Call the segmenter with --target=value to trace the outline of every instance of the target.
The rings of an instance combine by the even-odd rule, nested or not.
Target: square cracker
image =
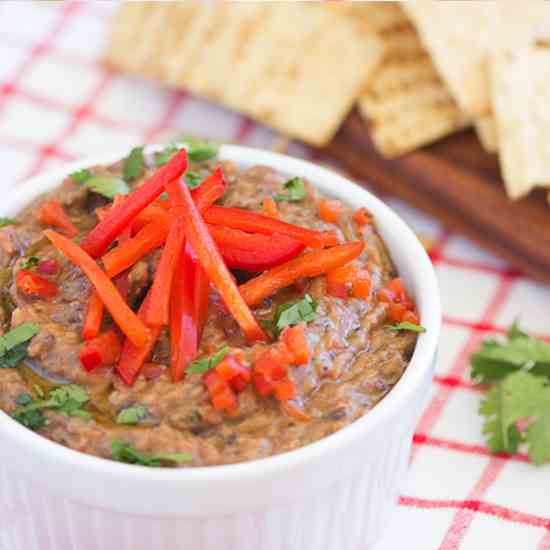
[[[373,75],[359,100],[360,113],[369,120],[373,140],[379,150],[386,156],[400,155],[441,138],[464,127],[467,121],[439,77],[429,55],[424,48],[415,29],[398,2],[357,2],[347,4],[348,11],[366,25],[370,25],[377,33],[384,46],[384,59]]]
[[[244,113],[289,135],[319,146],[328,143],[353,105],[382,56],[382,47],[375,33],[362,30],[345,14],[334,12],[330,7],[306,2],[255,2],[221,3],[173,2],[150,3],[123,3],[115,20],[106,60],[118,69],[164,82],[210,98]]]

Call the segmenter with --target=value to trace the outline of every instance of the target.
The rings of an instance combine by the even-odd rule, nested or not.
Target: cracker
[[[492,114],[488,114],[475,121],[474,128],[475,126],[476,133],[481,144],[487,152],[494,153],[498,152],[498,136],[496,122]]]
[[[525,46],[509,51],[496,52],[492,54],[489,62],[493,106],[497,123],[501,168],[508,195],[514,199],[526,195],[533,187],[550,185],[550,117],[548,109],[550,102],[550,49],[532,42]]]
[[[375,33],[360,28],[344,13],[337,13],[327,6],[305,3],[244,2],[236,3],[212,3],[178,2],[144,3],[124,3],[116,19],[107,58],[110,63],[121,70],[159,80],[220,102],[292,136],[318,146],[328,143],[353,105],[382,56],[382,47]]]
[[[391,2],[369,2],[365,3],[347,3],[349,11],[376,30],[384,45],[385,52],[383,61],[374,74],[359,101],[360,113],[369,120],[373,141],[385,156],[394,156],[405,153],[443,137],[465,126],[466,120],[439,77],[413,26],[399,4]]]

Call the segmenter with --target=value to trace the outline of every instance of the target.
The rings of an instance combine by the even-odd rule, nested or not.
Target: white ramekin
[[[359,421],[329,437],[298,450],[270,458],[242,464],[183,470],[149,469],[95,458],[58,445],[28,430],[0,411],[0,549],[7,550],[365,550],[378,538],[394,506],[406,471],[414,426],[429,389],[440,329],[441,315],[437,283],[432,266],[421,244],[402,220],[377,198],[343,177],[307,162],[278,154],[235,146],[222,146],[220,156],[246,166],[261,164],[270,166],[287,175],[306,177],[323,191],[356,207],[365,206],[373,213],[380,232],[402,277],[416,300],[426,332],[420,336],[411,363],[399,383],[381,403]],[[38,177],[11,189],[0,206],[0,215],[13,215],[37,195],[56,187],[66,175],[85,166],[111,163],[125,156],[126,151],[93,158]]]

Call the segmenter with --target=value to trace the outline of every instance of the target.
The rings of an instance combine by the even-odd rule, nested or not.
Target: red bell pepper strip
[[[267,336],[263,331],[249,308],[245,303],[212,238],[204,221],[195,204],[187,187],[179,185],[177,181],[168,185],[168,192],[170,196],[180,195],[185,213],[182,217],[187,240],[196,254],[210,281],[218,291],[228,309],[240,326],[248,340],[268,340]]]
[[[175,276],[173,280],[172,299],[170,314],[171,362],[172,381],[177,382],[183,379],[187,366],[196,356],[198,348],[198,330],[194,297],[194,287],[196,271],[196,262],[192,255],[188,242],[179,257],[177,263]]]
[[[129,225],[136,216],[148,205],[152,202],[164,191],[166,184],[179,179],[187,168],[187,155],[184,148],[172,157],[168,163],[158,169],[156,173],[141,186],[126,197],[124,203],[111,210],[106,218],[95,226],[86,237],[82,244],[82,248],[93,258],[99,257],[115,239],[125,227]]]
[[[84,340],[91,340],[95,338],[99,335],[103,318],[104,310],[104,305],[95,288],[90,295],[86,315],[83,326],[82,333]]]
[[[89,372],[99,367],[110,365],[114,365],[119,359],[121,351],[121,345],[118,336],[114,330],[110,330],[95,338],[84,343],[80,351],[80,360],[85,370]]]
[[[54,199],[50,199],[41,204],[37,210],[35,215],[40,223],[56,227],[63,231],[66,236],[70,238],[75,237],[79,232],[66,213],[58,200]]]
[[[153,350],[162,330],[160,326],[149,327],[150,333],[150,337],[143,345],[137,346],[127,338],[124,343],[120,359],[117,365],[116,369],[123,382],[129,386],[133,385],[136,379]],[[138,312],[138,317],[143,321],[144,312],[147,308],[147,304],[149,297],[148,293]]]
[[[197,262],[195,271],[194,292],[195,315],[197,326],[197,338],[198,344],[200,344],[205,323],[207,318],[209,305],[209,296],[210,284],[205,272],[201,265]]]
[[[208,228],[221,253],[227,266],[233,269],[240,269],[253,272],[261,272],[276,266],[298,256],[305,248],[305,244],[281,234],[266,235],[245,233],[239,230],[209,224]]]
[[[97,264],[82,248],[65,237],[51,230],[46,230],[44,234],[58,250],[82,270],[98,292],[100,297],[116,323],[127,337],[137,346],[144,346],[149,337],[149,331],[142,321],[138,318],[121,297],[113,283]]]
[[[205,221],[210,224],[215,225],[219,225],[236,229],[251,233],[258,233],[266,235],[280,234],[285,235],[299,241],[312,248],[322,248],[326,246],[331,246],[337,243],[337,238],[335,234],[331,232],[321,232],[308,229],[295,225],[254,212],[237,208],[228,208],[220,206],[212,206],[203,215]]]
[[[83,338],[87,341],[98,336],[100,331],[104,313],[104,305],[95,289],[92,289],[85,320],[83,326]],[[129,285],[127,273],[122,273],[114,282],[122,298],[127,301]],[[123,195],[116,195],[113,205],[100,209],[96,209],[96,214],[100,220],[104,219],[108,214],[110,209],[124,202],[125,198]],[[126,227],[118,237],[118,244],[127,241],[130,237],[130,227]]]
[[[354,241],[325,250],[310,252],[274,268],[250,280],[239,287],[242,297],[250,307],[260,304],[262,300],[272,295],[278,290],[289,286],[303,277],[315,277],[346,264],[360,255],[364,247],[363,243],[359,241]]]
[[[160,220],[165,220],[168,224],[172,220],[173,216],[170,212],[154,204],[148,206],[138,214],[131,224],[131,233],[133,236],[149,223],[156,222]]]
[[[131,267],[145,255],[156,248],[160,247],[165,241],[170,229],[170,224],[162,220],[151,223],[144,227],[136,236],[117,246],[105,254],[101,259],[105,268],[107,275],[112,278]]]
[[[178,260],[185,242],[185,234],[183,228],[183,221],[176,213],[176,218],[171,227],[157,267],[153,283],[149,293],[148,306],[144,314],[144,319],[147,325],[152,326],[164,326],[168,324],[169,320],[169,307],[171,295],[172,284]]]
[[[57,285],[29,270],[25,269],[21,269],[17,274],[16,279],[16,285],[19,291],[29,296],[33,296],[45,299],[48,299],[54,297],[58,291]]]
[[[202,212],[212,205],[225,193],[226,183],[221,167],[217,166],[209,176],[204,179],[200,186],[192,190],[191,194],[198,210]],[[172,193],[171,200],[175,200],[174,205],[182,205],[181,196],[174,197]]]

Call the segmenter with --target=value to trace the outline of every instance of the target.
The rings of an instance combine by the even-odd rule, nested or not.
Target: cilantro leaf
[[[15,219],[7,217],[0,217],[0,227],[4,227],[10,225],[18,225],[19,223],[20,222]]]
[[[14,349],[21,344],[29,340],[39,332],[41,328],[40,325],[30,322],[24,322],[0,337],[0,356],[5,356],[7,352]]]
[[[535,374],[550,377],[550,344],[525,334],[515,323],[508,332],[506,341],[486,340],[479,351],[471,356],[472,377],[481,383],[491,383],[503,378],[508,374],[515,372],[523,368],[527,368]]]
[[[73,173],[70,175],[71,179],[77,183],[84,183],[93,176],[89,169],[83,169]]]
[[[483,430],[490,448],[492,452],[516,452],[521,441],[527,445],[529,457],[536,464],[541,464],[550,459],[550,387],[546,379],[522,370],[508,375],[501,382],[491,389],[480,406],[480,413],[486,418]],[[527,421],[527,427],[522,434],[517,425],[518,421]]]
[[[423,326],[405,321],[394,325],[390,327],[390,330],[397,331],[406,330],[414,332],[421,333],[426,332],[426,330]]]
[[[141,420],[145,419],[147,415],[147,410],[145,406],[139,405],[135,405],[122,410],[117,416],[116,421],[119,424],[138,424]]]
[[[91,419],[91,414],[81,408],[89,401],[89,397],[85,389],[75,384],[69,384],[50,390],[46,398],[37,400],[33,400],[31,396],[27,394],[22,394],[17,401],[18,406],[12,414],[13,418],[29,428],[35,430],[45,426],[47,421],[43,414],[43,410],[52,410],[60,412],[70,416],[75,416],[87,419]]]
[[[212,141],[193,138],[191,137],[184,137],[183,139],[169,145],[161,152],[156,155],[155,162],[156,166],[159,167],[167,163],[180,149],[185,148],[187,151],[189,160],[193,162],[198,162],[211,159],[217,156],[219,149],[219,144]]]
[[[286,327],[298,324],[302,322],[308,322],[315,319],[315,315],[318,305],[309,294],[305,294],[305,296],[301,299],[281,304],[277,306],[274,324],[279,331]]]
[[[158,167],[162,166],[168,162],[174,155],[179,149],[174,145],[169,145],[162,151],[158,153],[155,158],[155,165]]]
[[[176,465],[186,463],[192,461],[192,455],[185,453],[166,453],[155,455],[148,455],[139,451],[128,444],[120,440],[113,440],[111,443],[112,458],[114,460],[130,464],[136,464],[151,467],[161,467],[165,465]]]
[[[186,371],[187,373],[196,374],[202,374],[208,371],[213,368],[221,362],[229,352],[229,349],[226,345],[213,355],[208,357],[204,357],[194,361],[190,364]]]
[[[119,194],[124,195],[128,194],[130,190],[126,182],[120,178],[112,176],[93,176],[85,181],[85,185],[93,192],[104,196],[110,199],[114,199],[115,195]]]
[[[188,188],[192,189],[197,187],[201,184],[202,180],[202,179],[201,175],[196,172],[191,171],[187,171],[184,177],[184,178]]]
[[[40,261],[38,257],[36,256],[31,256],[23,259],[20,264],[20,268],[23,269],[29,269],[37,265]]]
[[[28,342],[25,342],[21,344],[4,353],[0,358],[0,368],[12,368],[16,367],[26,358],[27,354]]]
[[[295,177],[285,182],[283,186],[288,192],[284,194],[277,194],[273,197],[276,202],[285,201],[296,202],[302,200],[306,195],[306,190],[304,181],[300,177]]]
[[[123,167],[123,180],[128,183],[142,176],[145,169],[145,163],[143,151],[144,147],[137,147],[132,149],[128,157],[125,159]]]

